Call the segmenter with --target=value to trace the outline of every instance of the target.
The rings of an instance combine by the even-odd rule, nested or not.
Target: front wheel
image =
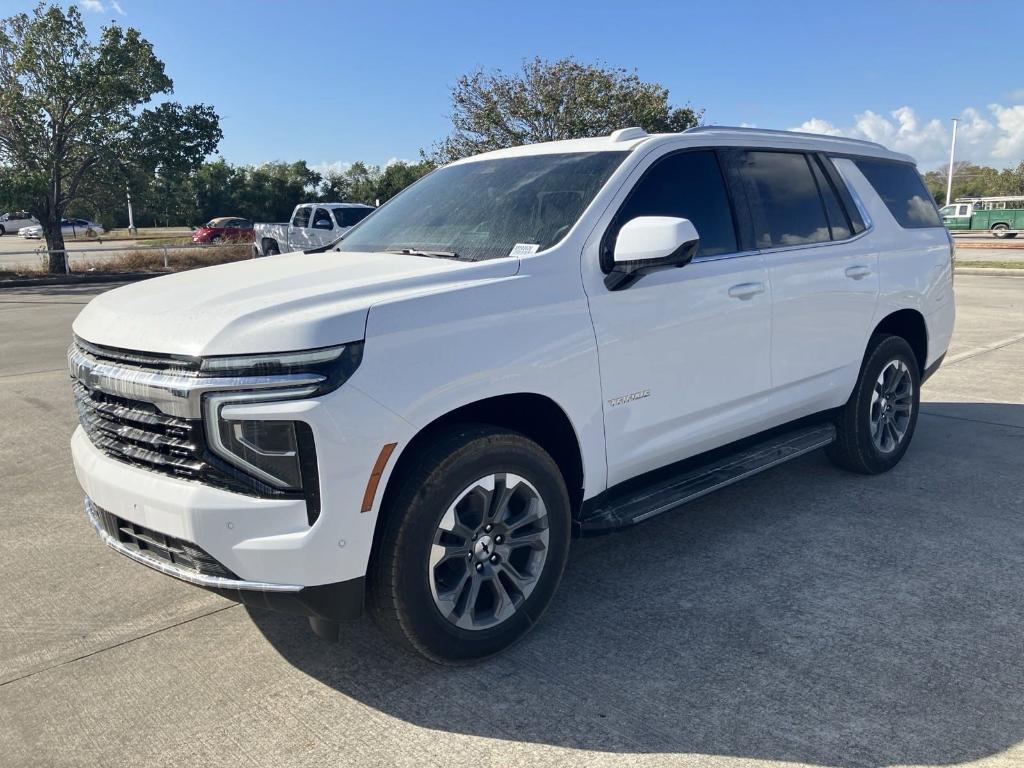
[[[907,341],[901,337],[881,334],[872,337],[854,390],[847,403],[838,411],[836,419],[837,438],[825,451],[833,463],[842,468],[864,474],[876,474],[887,471],[898,463],[908,448],[916,426],[920,397],[920,376],[917,361]]]
[[[381,542],[370,571],[369,610],[380,627],[395,642],[440,663],[463,663],[496,654],[516,642],[534,625],[551,600],[562,574],[568,554],[570,531],[570,505],[564,481],[553,459],[536,443],[522,435],[485,426],[458,426],[430,443],[399,479],[401,490],[382,512],[385,517]]]
[[[6,231],[4,226],[2,225],[0,225],[0,236],[2,236],[6,234]]]

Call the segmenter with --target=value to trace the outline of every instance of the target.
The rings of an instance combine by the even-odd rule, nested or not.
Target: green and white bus
[[[1024,196],[998,196],[1000,197],[959,198],[952,204],[942,207],[940,211],[944,225],[952,231],[983,230],[990,231],[996,238],[1015,238],[1019,231],[1024,231]]]

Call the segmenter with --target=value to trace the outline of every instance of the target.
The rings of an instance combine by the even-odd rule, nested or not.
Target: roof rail
[[[683,133],[711,131],[717,130],[735,132],[743,132],[755,134],[785,137],[810,137],[869,146],[889,151],[886,147],[878,143],[866,140],[831,135],[797,131],[789,131],[773,129],[764,129],[742,126],[704,125],[686,129]]]

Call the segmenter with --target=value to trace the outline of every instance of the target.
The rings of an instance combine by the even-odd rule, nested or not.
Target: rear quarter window
[[[898,223],[905,228],[918,228],[941,227],[942,223],[938,210],[915,167],[906,163],[860,158],[853,160],[857,167],[862,172]]]

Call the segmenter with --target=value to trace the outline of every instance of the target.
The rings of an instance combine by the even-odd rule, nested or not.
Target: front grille
[[[148,370],[165,371],[171,373],[197,373],[200,368],[201,359],[176,355],[142,352],[131,350],[126,350],[94,344],[81,339],[76,336],[75,343],[80,349],[96,359],[110,363],[144,368]]]
[[[74,397],[81,424],[94,445],[109,456],[123,461],[167,474],[201,481],[208,472],[208,466],[202,458],[202,437],[201,422],[167,415],[160,412],[151,404],[131,400],[90,389],[79,381],[73,383]]]
[[[212,453],[206,444],[203,419],[168,415],[153,403],[107,392],[87,385],[88,376],[78,379],[72,366],[73,393],[81,425],[92,443],[107,456],[129,464],[174,477],[198,482],[221,489],[257,497],[304,498],[301,492],[284,491],[246,473]],[[198,359],[130,351],[98,346],[76,338],[73,349],[91,358],[114,364],[135,376],[155,373],[198,375]],[[309,513],[310,525],[319,513],[318,498],[311,498]],[[314,463],[316,458],[309,428],[306,450]],[[309,480],[316,484],[315,463]],[[315,497],[318,489],[311,487],[310,496]],[[303,478],[310,474],[304,468]]]
[[[104,509],[94,506],[93,508],[103,529],[118,542],[135,551],[142,553],[178,567],[202,575],[237,580],[237,576],[198,546],[177,538],[163,534],[120,518]]]

